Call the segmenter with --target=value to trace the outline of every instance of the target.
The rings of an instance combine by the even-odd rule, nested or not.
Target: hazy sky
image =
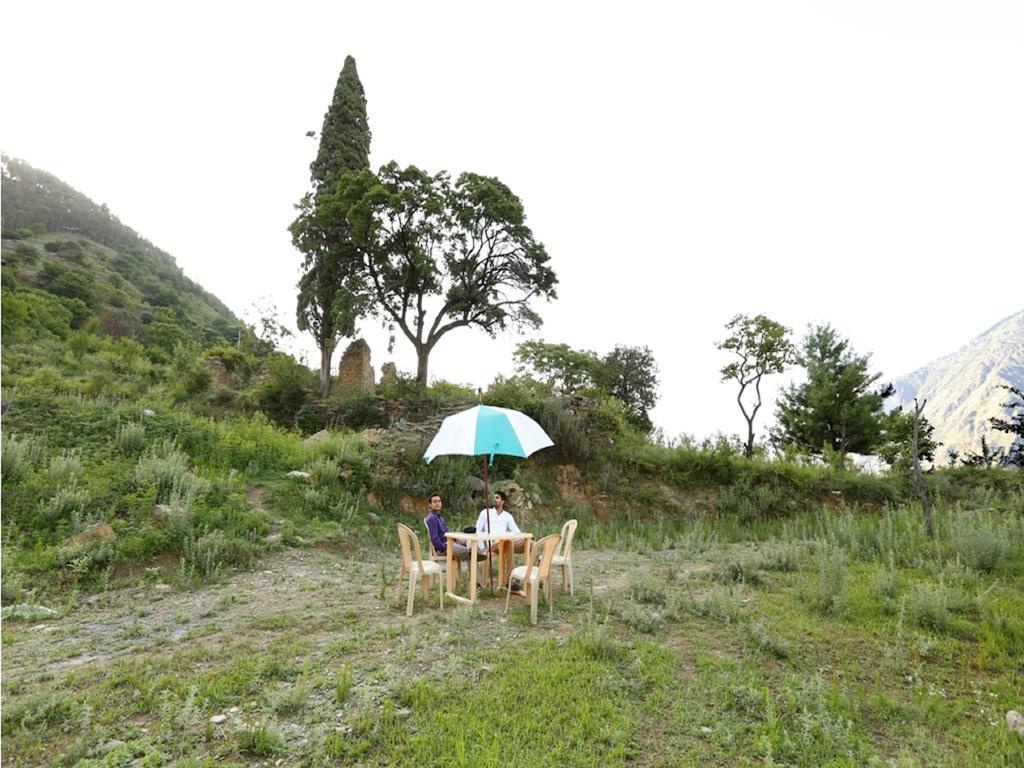
[[[1024,305],[1016,277],[1024,250],[1024,12],[1017,2],[874,2],[526,3],[292,3],[273,11],[251,3],[35,2],[5,6],[0,143],[4,151],[56,175],[112,210],[122,221],[174,256],[184,271],[240,314],[266,296],[292,321],[299,260],[286,229],[307,186],[316,143],[304,133],[319,129],[346,53],[354,56],[367,95],[374,167],[392,159],[426,169],[495,174],[518,194],[560,280],[558,301],[538,307],[546,323],[535,336],[605,353],[616,344],[650,345],[661,368],[661,401],[653,416],[668,436],[743,430],[734,392],[717,374],[729,358],[714,348],[732,314],[762,312],[803,334],[808,323],[829,321],[888,377],[899,376],[953,350]],[[458,330],[443,339],[431,357],[431,377],[481,386],[512,370],[512,351],[523,336]],[[406,371],[416,370],[411,346],[401,338],[389,357],[385,333],[368,320],[362,325],[377,367],[391,357]],[[303,338],[298,346],[315,362],[314,345]]]

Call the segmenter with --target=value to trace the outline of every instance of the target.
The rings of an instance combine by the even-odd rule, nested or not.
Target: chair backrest
[[[415,555],[415,560],[419,565],[420,572],[422,569],[422,563],[421,552],[417,536],[409,527],[401,523],[396,523],[396,528],[401,542],[403,561],[403,565],[407,570],[411,568],[413,552]]]
[[[550,576],[551,563],[559,547],[561,539],[560,534],[552,534],[541,539],[534,544],[531,551],[531,555],[528,559],[525,578],[528,582],[532,578],[531,573],[533,569],[537,568],[537,579],[546,581]]]
[[[578,523],[577,519],[569,519],[563,526],[561,530],[561,545],[559,555],[568,560],[571,556],[572,547],[574,536]]]
[[[427,534],[427,538],[430,554],[431,559],[439,559],[439,554],[436,549],[430,534],[430,530],[427,524],[427,518],[424,518],[423,522],[426,529]]]

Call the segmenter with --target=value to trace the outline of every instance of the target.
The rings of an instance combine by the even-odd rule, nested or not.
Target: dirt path
[[[194,590],[177,589],[163,583],[114,590],[83,598],[78,607],[60,618],[36,623],[6,622],[2,674],[3,683],[28,683],[82,667],[98,666],[124,655],[147,653],[172,653],[198,643],[206,645],[244,640],[260,645],[268,639],[268,629],[314,634],[345,623],[385,636],[404,633],[422,623],[458,622],[460,610],[447,603],[445,613],[426,609],[419,601],[413,618],[406,617],[396,601],[397,558],[392,553],[372,552],[360,557],[317,550],[285,549],[266,555],[253,571],[237,573]],[[608,596],[626,588],[634,575],[658,567],[656,559],[635,553],[577,550],[577,603]],[[563,634],[568,629],[551,626],[529,629],[513,614],[503,615],[504,599],[490,596],[472,608],[474,616],[486,619],[497,641],[530,631]]]

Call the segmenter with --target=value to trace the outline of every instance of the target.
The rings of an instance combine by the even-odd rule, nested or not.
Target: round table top
[[[478,532],[474,533],[456,532],[446,532],[445,537],[451,539],[467,541],[496,541],[504,539],[515,539],[519,538],[528,539],[533,539],[533,534],[525,532],[515,533],[496,533]]]

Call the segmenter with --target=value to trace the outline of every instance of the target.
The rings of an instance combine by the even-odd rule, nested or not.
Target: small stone
[[[1023,736],[1024,736],[1024,716],[1015,710],[1011,710],[1006,713],[1006,722],[1009,729]]]
[[[288,477],[291,477],[306,480],[310,479],[311,476],[310,473],[298,470],[293,470],[286,473]]]
[[[223,714],[219,714],[211,717],[210,722],[216,725],[225,722],[227,718],[227,716]]]
[[[229,714],[236,714],[240,711],[238,707],[231,707],[228,711]]]
[[[143,410],[143,416],[148,417],[154,416],[155,415],[155,411],[151,409],[147,408]]]
[[[712,733],[712,729],[708,726],[704,726],[700,728],[701,732],[701,733],[707,735]]]

